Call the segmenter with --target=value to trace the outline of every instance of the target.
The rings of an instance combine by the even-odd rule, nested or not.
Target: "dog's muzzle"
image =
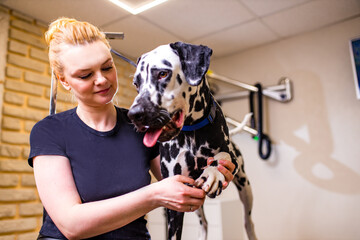
[[[138,131],[142,132],[146,132],[144,137],[143,142],[147,147],[151,147],[155,145],[157,141],[163,142],[168,141],[178,135],[182,127],[184,119],[183,112],[180,110],[170,113],[164,109],[158,108],[154,106],[150,107],[145,107],[141,104],[136,104],[129,109],[128,116]]]

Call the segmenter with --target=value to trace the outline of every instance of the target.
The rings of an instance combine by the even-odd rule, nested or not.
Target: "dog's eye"
[[[162,79],[167,77],[168,76],[168,72],[164,71],[160,71],[158,75],[158,79]]]

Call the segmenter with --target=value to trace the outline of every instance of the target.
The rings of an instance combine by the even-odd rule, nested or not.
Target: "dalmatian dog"
[[[229,131],[222,110],[212,95],[205,76],[210,64],[211,49],[202,45],[195,45],[179,42],[163,45],[151,51],[142,55],[139,59],[133,82],[137,89],[138,94],[129,110],[128,115],[138,131],[146,131],[143,141],[146,146],[151,147],[160,141],[161,173],[164,178],[180,174],[193,178],[196,183],[196,187],[200,187],[206,192],[208,197],[213,198],[220,194],[225,180],[223,175],[217,169],[218,159],[225,159],[232,162],[236,167],[233,181],[238,189],[240,198],[244,205],[245,221],[245,226],[249,240],[256,239],[253,223],[251,218],[252,200],[252,193],[249,181],[244,171],[243,159],[239,150],[229,138]],[[167,210],[168,224],[168,239],[181,239],[184,213],[177,212],[172,210]],[[200,218],[201,231],[199,239],[205,240],[207,236],[207,223],[202,207],[196,212]],[[214,161],[208,166],[206,160],[214,156]]]

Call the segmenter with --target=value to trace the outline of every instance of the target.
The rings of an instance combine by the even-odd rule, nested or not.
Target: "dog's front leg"
[[[198,217],[199,217],[200,223],[200,227],[201,227],[199,235],[199,240],[205,240],[207,239],[208,227],[208,223],[205,216],[204,210],[204,206],[202,205],[199,209],[195,211]]]
[[[205,168],[203,172],[200,176],[195,182],[195,186],[202,188],[207,194],[210,198],[214,198],[219,195],[221,194],[223,185],[225,181],[225,178],[223,174],[217,169],[219,159],[230,161],[231,163],[231,158],[229,153],[224,152],[220,152],[214,156],[214,160],[210,165]]]
[[[183,224],[184,213],[182,212],[178,212],[173,210],[167,209],[167,216],[168,228],[167,235],[168,233],[167,239],[170,240],[181,240],[181,239]]]

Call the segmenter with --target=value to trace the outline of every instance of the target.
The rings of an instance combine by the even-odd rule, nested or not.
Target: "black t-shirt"
[[[76,108],[64,112],[49,116],[37,123],[33,128],[30,135],[30,144],[31,148],[28,161],[31,167],[33,162],[33,157],[41,155],[59,155],[67,157],[70,162],[75,183],[80,196],[83,203],[105,199],[125,194],[150,184],[149,166],[150,161],[159,154],[158,145],[152,148],[145,147],[142,142],[143,134],[137,133],[127,117],[127,109],[117,108],[117,121],[116,126],[112,130],[105,132],[100,132],[93,129],[88,126],[80,119],[76,113]],[[121,228],[91,239],[148,239],[149,235],[146,226],[146,220],[142,217]],[[44,209],[43,225],[41,229],[40,233],[46,236],[65,239]]]

